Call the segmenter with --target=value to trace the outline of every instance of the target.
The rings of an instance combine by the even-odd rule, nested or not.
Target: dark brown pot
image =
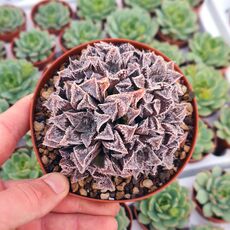
[[[187,46],[188,42],[189,41],[177,40],[173,39],[166,35],[165,35],[159,30],[157,34],[157,38],[161,41],[167,42],[172,45],[177,45],[177,46],[182,48],[183,47]]]
[[[227,149],[230,149],[230,142],[229,144],[226,140],[220,139],[218,136],[217,139],[217,146],[215,152],[214,150],[214,155],[219,156],[220,156],[224,155]]]
[[[24,16],[24,22],[20,27],[16,28],[16,30],[9,32],[0,34],[0,40],[2,40],[6,42],[12,42],[14,38],[18,37],[21,31],[24,31],[26,28],[26,15],[24,11],[20,8],[12,5],[8,5],[8,6],[20,9],[22,12]]]
[[[51,54],[45,59],[41,61],[33,62],[32,62],[34,66],[38,68],[39,70],[43,70],[46,66],[47,68],[47,65],[53,61],[55,56],[55,47],[53,47],[52,50]],[[11,52],[14,58],[17,58],[16,54],[14,50],[15,46],[15,40],[11,42]],[[29,58],[28,61],[30,61]]]
[[[133,217],[132,214],[131,210],[128,205],[127,205],[124,203],[119,204],[124,207],[126,212],[127,217],[129,218],[130,222],[129,227],[128,225],[127,230],[131,230],[132,228]]]
[[[222,219],[215,217],[208,217],[204,216],[202,208],[202,206],[196,199],[196,192],[194,188],[193,187],[192,198],[195,203],[197,212],[204,218],[211,222],[220,224],[224,223],[228,223]]]
[[[35,132],[33,126],[34,117],[35,113],[36,102],[41,90],[46,83],[50,77],[53,77],[63,64],[69,61],[69,57],[73,56],[80,55],[82,50],[86,48],[88,45],[92,45],[97,42],[103,41],[104,42],[110,42],[116,44],[125,43],[129,43],[138,49],[151,51],[163,57],[166,62],[172,61],[159,51],[142,43],[130,40],[124,39],[115,39],[106,39],[91,41],[80,45],[70,50],[65,53],[52,63],[50,67],[44,72],[37,85],[34,94],[31,108],[30,117],[30,125],[33,147],[39,163],[43,172],[43,173],[47,173],[45,170],[40,158],[40,156],[36,142]],[[127,200],[101,200],[93,198],[81,196],[77,194],[69,193],[73,196],[77,198],[81,198],[86,200],[93,201],[112,203],[129,202],[133,202],[137,200],[141,200],[151,196],[159,192],[173,182],[183,170],[186,165],[189,161],[192,155],[197,137],[198,125],[198,113],[196,99],[194,98],[192,102],[194,113],[193,112],[194,126],[194,134],[190,149],[188,154],[182,165],[175,174],[171,177],[170,181],[169,181],[154,191],[141,197],[136,198]],[[187,88],[192,92],[192,89],[186,78],[182,75],[182,79]],[[176,64],[174,69],[183,75],[182,72]]]
[[[36,27],[40,27],[38,28],[42,29],[36,22],[34,18],[36,13],[37,13],[38,9],[41,5],[44,5],[50,2],[49,0],[43,0],[45,1],[40,1],[35,5],[33,7],[31,11],[31,19],[33,23],[33,25]],[[69,26],[70,22],[67,25],[63,26],[63,28],[59,30],[53,29],[48,29],[48,32],[55,35],[59,35],[65,28]],[[59,2],[66,6],[68,9],[70,13],[70,18],[73,18],[74,14],[69,4],[65,1],[58,0],[58,2]]]

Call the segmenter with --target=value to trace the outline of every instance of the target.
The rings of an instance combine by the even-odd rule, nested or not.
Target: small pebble
[[[41,158],[43,164],[46,165],[49,163],[49,158],[45,155],[44,154]]]
[[[180,159],[182,160],[185,159],[186,155],[186,152],[184,151],[182,151],[180,155]]]
[[[93,183],[91,187],[92,187],[93,190],[97,190],[97,183]]]
[[[125,181],[127,184],[131,182],[132,178],[132,176],[131,176],[127,178],[126,177]]]
[[[187,103],[187,107],[186,107],[188,114],[192,114],[193,112],[193,107],[191,103]]]
[[[49,158],[52,160],[56,159],[56,154],[54,152],[50,152],[49,154]]]
[[[139,192],[139,191],[138,187],[134,187],[132,191],[133,194],[138,194]]]
[[[189,152],[190,148],[190,146],[186,145],[184,145],[184,150],[185,152]]]
[[[115,179],[114,180],[116,185],[118,185],[124,180],[120,177],[115,177]]]
[[[153,184],[152,180],[148,179],[145,179],[143,182],[143,186],[147,188],[150,188]]]
[[[44,123],[35,121],[34,124],[34,128],[36,132],[39,132],[43,130],[45,126]]]
[[[131,195],[130,194],[126,194],[123,196],[127,199],[130,199],[131,197]]]
[[[74,192],[74,193],[78,191],[79,187],[78,183],[75,183],[71,184],[72,191]]]
[[[180,126],[182,129],[187,131],[188,129],[189,131],[189,127],[184,123],[183,122]]]
[[[109,198],[109,193],[102,193],[100,196],[101,199],[105,200]]]
[[[124,191],[124,188],[126,184],[124,181],[123,183],[122,183],[116,187],[118,189],[116,190],[123,191]]]
[[[79,180],[78,183],[80,186],[80,187],[84,187],[84,183],[85,185],[84,180]]]
[[[53,172],[59,172],[60,168],[59,165],[56,165],[53,170]]]
[[[116,193],[116,199],[119,200],[123,198],[125,194],[124,191],[120,191]]]
[[[85,189],[81,188],[79,191],[80,195],[85,196],[87,196],[87,191]]]

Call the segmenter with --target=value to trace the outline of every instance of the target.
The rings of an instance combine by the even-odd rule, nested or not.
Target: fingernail
[[[67,190],[68,183],[66,183],[65,177],[60,174],[56,173],[52,173],[47,175],[46,175],[42,177],[43,181],[56,193],[58,194],[62,193],[66,190]]]

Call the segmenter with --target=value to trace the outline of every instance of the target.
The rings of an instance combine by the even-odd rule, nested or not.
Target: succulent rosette
[[[137,6],[143,8],[147,10],[147,11],[154,12],[155,9],[160,6],[162,1],[160,0],[124,0],[125,3],[130,6],[135,7]]]
[[[122,206],[121,205],[119,213],[115,216],[117,217],[115,217],[118,224],[118,230],[127,230],[128,225],[129,227],[130,221],[126,214],[125,208]]]

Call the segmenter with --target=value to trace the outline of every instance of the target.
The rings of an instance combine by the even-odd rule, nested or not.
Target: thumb
[[[11,187],[7,189],[0,192],[0,229],[14,229],[24,224],[33,220],[41,217],[48,213],[68,194],[69,188],[69,184],[67,179],[62,175],[58,173],[52,173],[44,176],[38,179],[24,182],[16,183]]]

